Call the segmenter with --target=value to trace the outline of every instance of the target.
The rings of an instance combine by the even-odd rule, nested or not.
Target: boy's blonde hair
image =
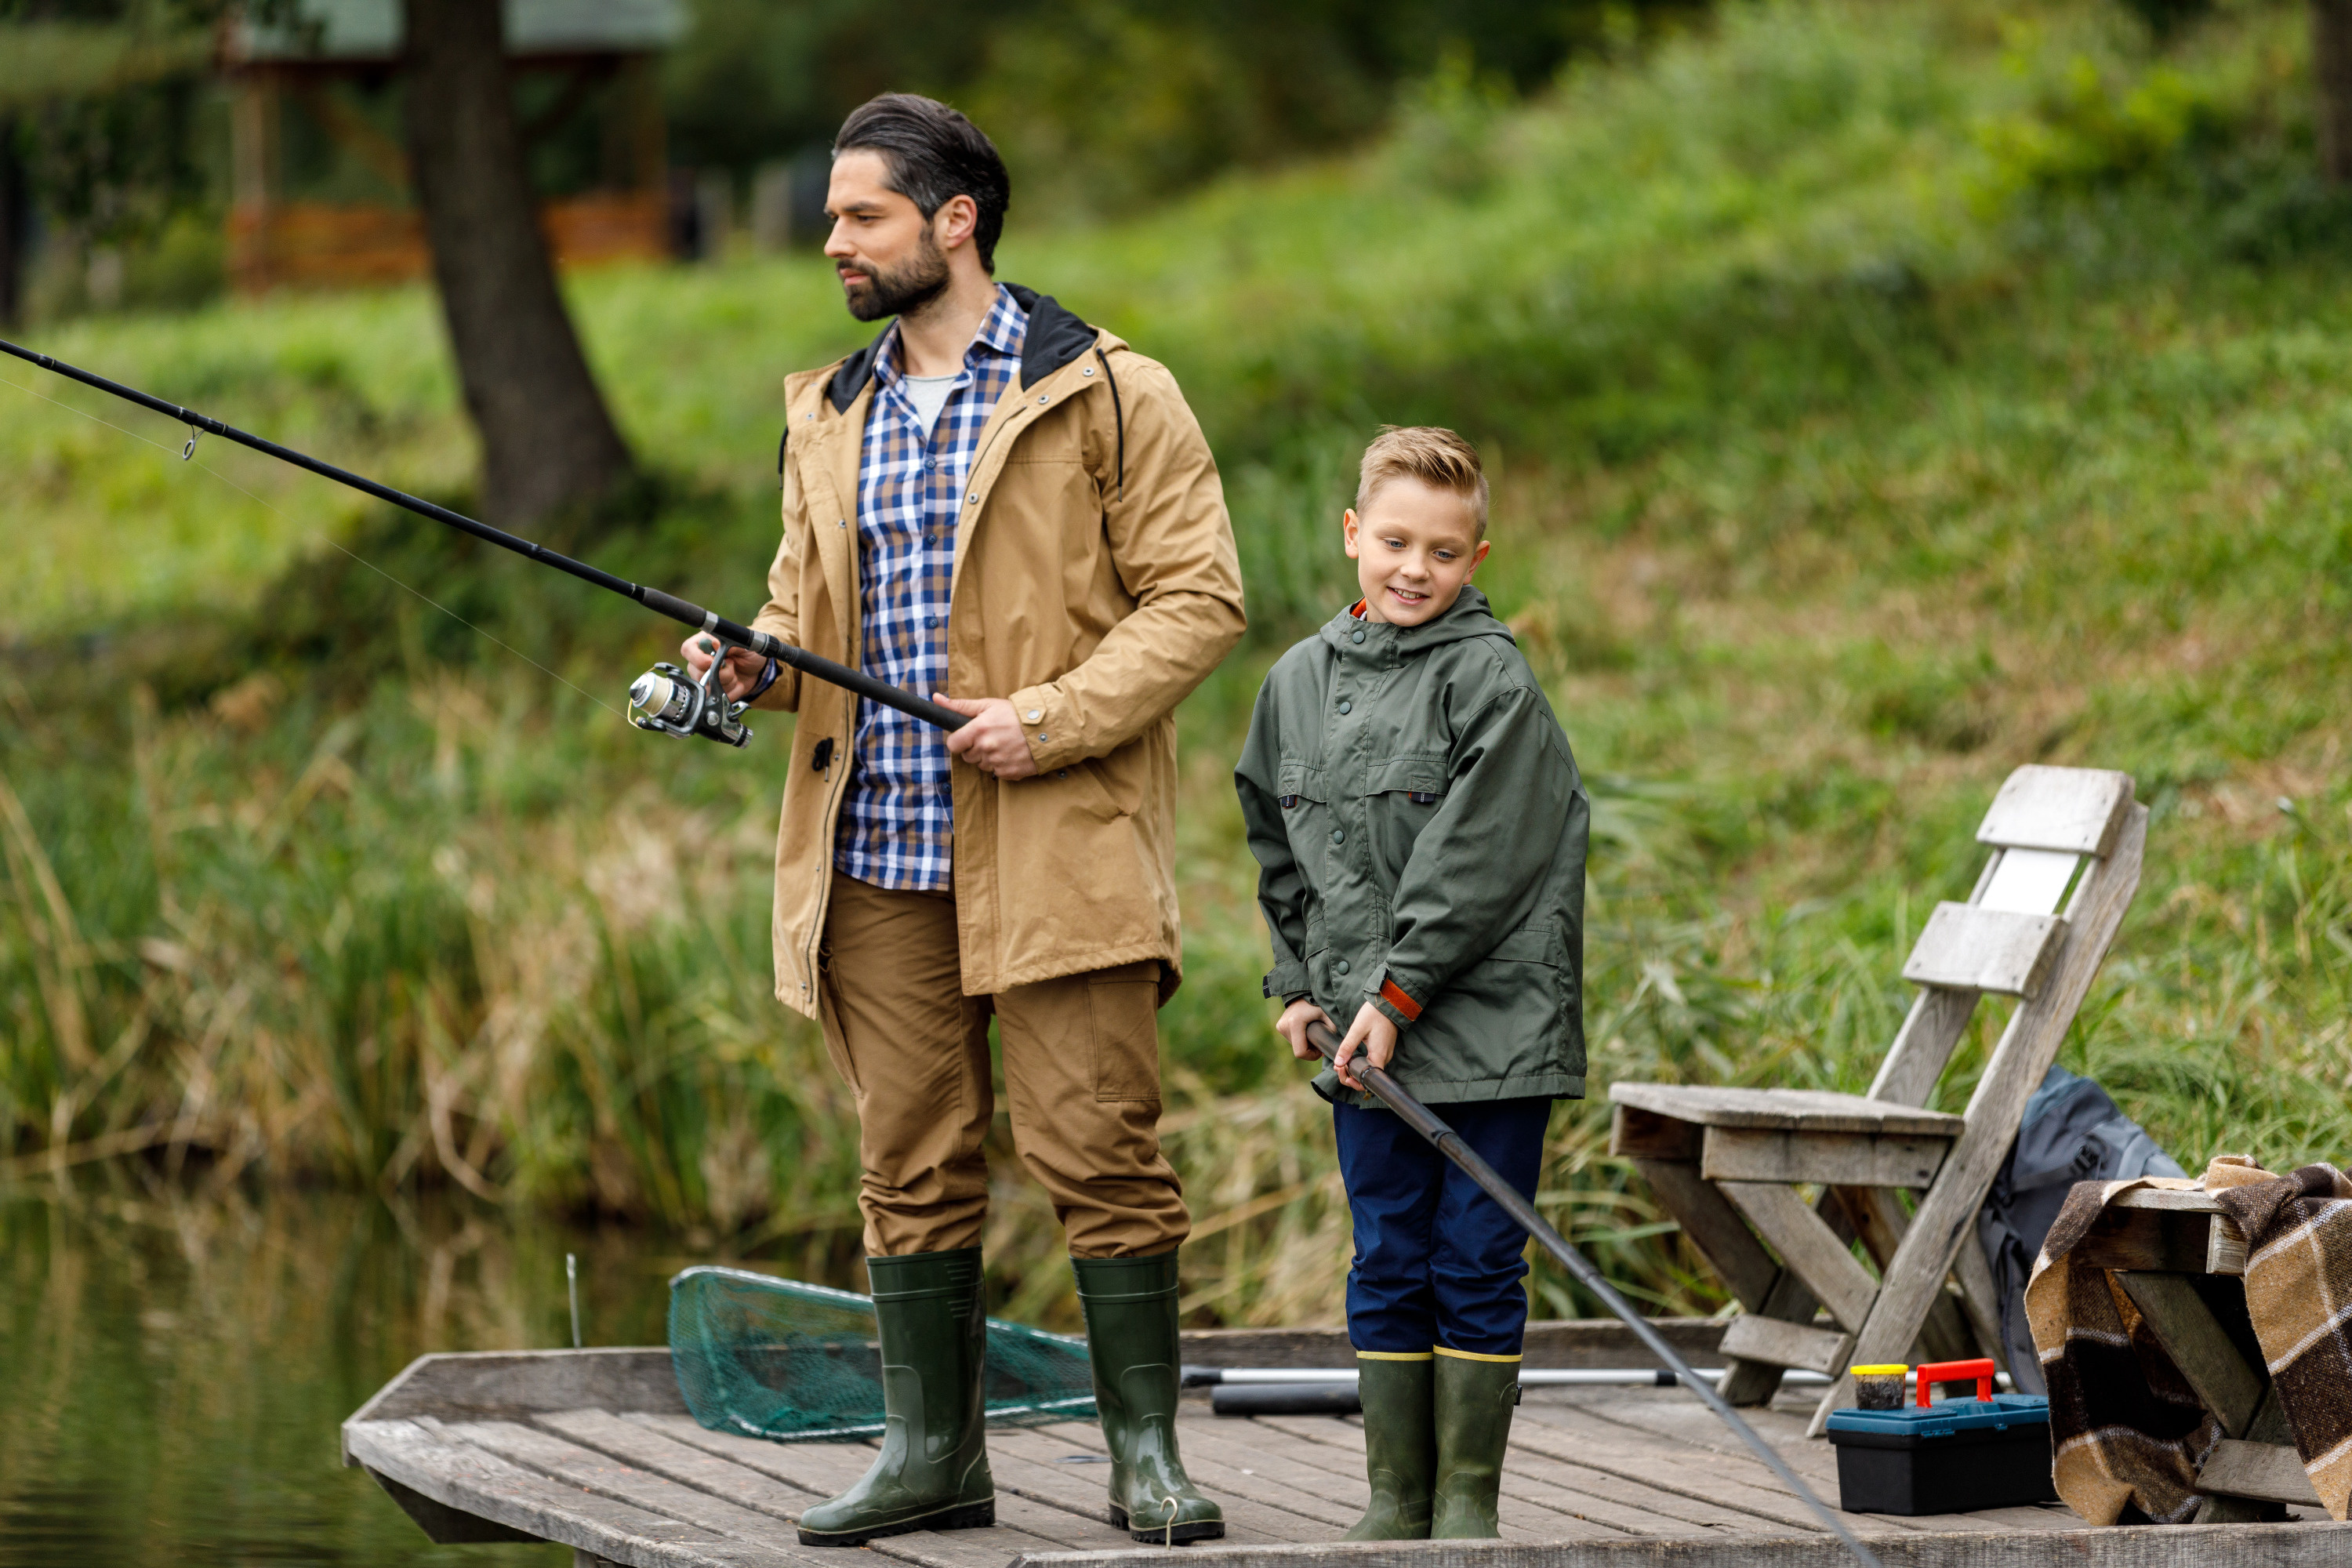
[[[1444,427],[1384,426],[1362,455],[1355,509],[1360,516],[1381,485],[1401,476],[1415,479],[1431,487],[1460,495],[1471,508],[1475,523],[1475,537],[1483,538],[1487,521],[1489,489],[1475,449],[1456,432]]]

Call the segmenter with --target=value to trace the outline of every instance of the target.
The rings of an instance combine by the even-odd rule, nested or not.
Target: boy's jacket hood
[[[1475,637],[1498,637],[1516,645],[1516,639],[1508,626],[1493,615],[1487,598],[1473,584],[1465,584],[1454,603],[1433,620],[1412,626],[1400,626],[1360,616],[1354,605],[1340,612],[1321,628],[1320,637],[1335,647],[1370,655],[1386,645],[1399,659]],[[1360,645],[1353,637],[1359,630],[1366,634]]]

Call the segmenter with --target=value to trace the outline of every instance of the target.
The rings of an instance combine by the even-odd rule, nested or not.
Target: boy
[[[1347,553],[1357,562],[1360,600],[1281,658],[1264,683],[1236,777],[1275,959],[1264,988],[1286,1005],[1275,1027],[1304,1059],[1309,1022],[1348,1019],[1340,1052],[1314,1085],[1330,1101],[1356,1239],[1347,1293],[1349,1334],[1359,1363],[1372,1503],[1347,1539],[1492,1538],[1527,1313],[1523,1234],[1490,1198],[1361,1089],[1353,1060],[1357,1049],[1444,1118],[1521,1193],[1534,1194],[1551,1100],[1582,1097],[1581,915],[1589,807],[1567,740],[1512,637],[1469,579],[1486,554],[1487,488],[1475,449],[1448,429],[1385,427],[1363,456],[1355,505],[1342,516]]]

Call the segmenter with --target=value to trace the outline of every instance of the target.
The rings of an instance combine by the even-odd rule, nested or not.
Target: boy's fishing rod
[[[1699,1376],[1656,1331],[1609,1284],[1599,1269],[1540,1215],[1532,1204],[1507,1183],[1450,1127],[1380,1068],[1359,1058],[1353,1072],[1363,1087],[1462,1170],[1580,1282],[1622,1320],[1677,1379],[1705,1402],[1798,1498],[1801,1499],[1865,1568],[1883,1568],[1878,1560],[1706,1381]],[[1307,1039],[1328,1061],[1336,1062],[1342,1041],[1337,1033],[1322,1023],[1308,1023]]]
[[[682,738],[697,735],[740,747],[752,734],[740,721],[749,704],[729,700],[719,679],[727,648],[740,647],[950,731],[968,722],[966,716],[659,590],[634,583],[520,537],[115,381],[1,339],[0,351],[184,424],[192,432],[180,456],[192,459],[199,434],[213,434],[423,516],[620,595],[706,634],[711,663],[699,681],[665,662],[639,678],[630,686],[631,720],[637,727]]]

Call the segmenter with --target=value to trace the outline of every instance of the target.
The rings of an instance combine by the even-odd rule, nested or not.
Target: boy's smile
[[[1404,626],[1424,624],[1449,610],[1490,548],[1480,536],[1472,505],[1467,498],[1406,475],[1388,479],[1367,499],[1361,516],[1351,508],[1342,516],[1347,554],[1357,561],[1359,584],[1368,619]]]

